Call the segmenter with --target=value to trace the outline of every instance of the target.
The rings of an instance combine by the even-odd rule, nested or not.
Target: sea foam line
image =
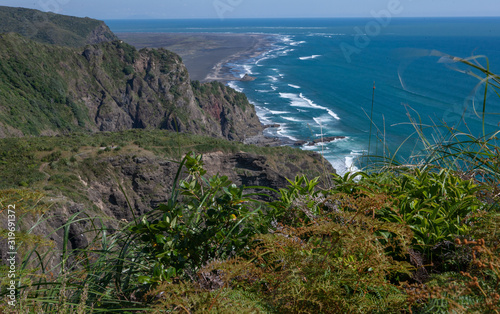
[[[301,93],[300,93],[299,97],[308,102],[310,106],[314,108],[326,110],[330,116],[331,116],[337,120],[340,120],[340,117],[331,110],[330,109],[316,104],[311,100],[307,98]]]
[[[286,137],[293,141],[297,141],[298,139],[288,134],[287,133],[287,129],[286,124],[281,124],[278,130],[277,129],[277,134],[283,137]]]
[[[298,107],[312,108],[319,109],[327,111],[327,113],[335,119],[340,121],[340,117],[334,112],[330,109],[316,104],[311,100],[306,97],[301,93],[298,95],[291,93],[279,93],[280,97],[291,100],[291,106]]]
[[[290,106],[296,107],[309,108],[319,109],[324,110],[331,116],[336,120],[340,120],[340,117],[334,112],[330,109],[316,104],[313,101],[306,97],[301,93],[299,95],[291,93],[279,93],[281,98],[283,98],[291,100]]]
[[[243,89],[237,86],[234,82],[231,81],[227,83],[228,86],[235,90],[239,92],[243,92]]]
[[[300,60],[307,60],[314,59],[322,56],[320,55],[311,55],[313,56],[309,56],[299,57]]]
[[[293,117],[282,117],[282,119],[283,119],[294,122],[301,122],[304,121]]]
[[[245,72],[244,71],[243,75],[246,74],[255,74],[252,71],[252,66],[250,65],[243,65],[243,68]]]

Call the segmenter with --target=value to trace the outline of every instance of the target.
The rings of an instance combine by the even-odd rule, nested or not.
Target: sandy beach
[[[231,73],[230,68],[225,65],[235,60],[255,57],[267,51],[273,42],[273,37],[269,35],[255,34],[225,34],[203,33],[117,33],[119,38],[139,49],[146,47],[151,48],[165,48],[174,52],[180,55],[188,70],[191,80],[208,81],[224,81],[239,80],[239,77],[234,77]]]

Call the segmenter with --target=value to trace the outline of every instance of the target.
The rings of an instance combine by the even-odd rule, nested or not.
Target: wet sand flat
[[[138,49],[146,48],[165,48],[180,55],[188,70],[191,80],[208,81],[222,81],[239,80],[239,77],[235,77],[230,73],[230,69],[226,65],[227,63],[241,59],[255,57],[265,52],[273,42],[271,36],[259,34],[225,34],[203,33],[117,33],[117,36],[124,41],[134,46]]]

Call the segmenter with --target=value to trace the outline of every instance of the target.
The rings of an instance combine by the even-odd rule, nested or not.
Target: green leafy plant
[[[263,228],[259,224],[258,218],[261,214],[259,206],[254,206],[255,202],[243,195],[243,188],[238,188],[225,176],[216,175],[208,179],[204,177],[206,172],[202,166],[201,155],[195,155],[187,154],[180,166],[185,165],[188,171],[188,178],[179,181],[179,187],[174,190],[168,202],[159,206],[156,210],[143,217],[140,223],[132,227],[131,231],[139,236],[140,241],[146,243],[144,250],[145,255],[150,258],[154,265],[151,276],[140,277],[143,282],[161,282],[183,274],[189,270],[194,271],[209,261],[215,259],[223,259],[240,254],[247,248],[249,238]]]
[[[362,173],[347,174],[342,177],[336,176],[333,181],[337,184],[334,191],[349,194],[355,197],[373,197],[377,195],[387,195],[391,201],[380,208],[373,209],[374,216],[382,220],[400,223],[408,225],[414,233],[414,243],[415,249],[428,254],[433,246],[442,241],[452,241],[456,236],[467,235],[474,220],[472,215],[480,210],[483,206],[477,197],[481,187],[469,180],[462,179],[443,168],[439,172],[433,171],[429,168],[414,168],[405,170],[400,169],[398,174],[394,172],[386,173],[374,173],[370,174]]]
[[[317,177],[310,180],[304,175],[300,176],[296,176],[294,180],[286,179],[290,183],[285,189],[280,189],[279,194],[280,196],[278,200],[271,202],[272,208],[267,214],[277,221],[291,225],[300,225],[312,221],[317,216],[321,214],[321,202],[325,200],[321,192],[317,187],[320,178]]]

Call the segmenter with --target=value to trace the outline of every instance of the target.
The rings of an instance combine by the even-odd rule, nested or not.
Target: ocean
[[[266,129],[267,135],[307,141],[330,136],[344,137],[328,143],[319,143],[313,146],[304,145],[302,149],[317,151],[330,161],[339,174],[363,167],[361,156],[368,154],[391,156],[396,152],[399,160],[407,160],[418,155],[423,146],[417,141],[414,127],[410,123],[410,117],[421,122],[428,137],[437,141],[447,132],[443,127],[438,132],[426,126],[443,124],[460,129],[468,129],[479,137],[482,133],[481,113],[485,88],[476,76],[481,73],[447,56],[466,57],[477,56],[471,60],[485,67],[489,62],[490,72],[500,73],[500,18],[397,18],[383,20],[373,19],[236,19],[214,20],[115,20],[105,21],[114,32],[198,32],[221,33],[257,33],[271,35],[275,43],[257,58],[238,60],[229,65],[236,76],[242,76],[246,73],[257,78],[249,82],[228,82],[230,86],[244,93],[256,107],[260,120],[266,124],[280,124],[279,128]],[[500,113],[499,96],[489,87],[486,106],[487,113]],[[486,116],[486,133],[499,131],[500,116],[492,114]]]

